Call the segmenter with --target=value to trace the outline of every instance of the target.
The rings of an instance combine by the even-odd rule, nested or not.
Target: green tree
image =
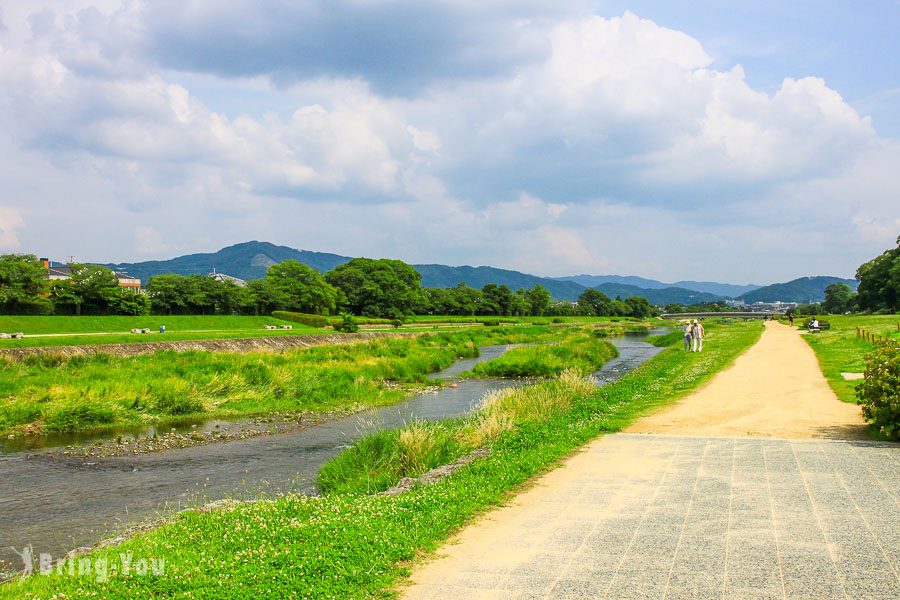
[[[646,298],[639,296],[630,296],[624,301],[628,308],[628,315],[637,318],[645,318],[650,316],[654,313],[654,309]]]
[[[831,314],[842,314],[850,310],[853,299],[853,292],[849,285],[838,282],[827,286],[824,292],[825,298],[822,307],[825,311]]]
[[[526,292],[526,298],[530,306],[530,314],[534,316],[543,316],[547,311],[551,302],[551,294],[547,289],[539,284],[534,284],[536,285]]]
[[[108,299],[109,303],[109,312],[114,314],[123,315],[132,315],[139,316],[151,314],[151,299],[146,295],[124,287],[118,287],[115,291],[111,293]]]
[[[856,279],[860,282],[857,292],[857,301],[861,310],[884,311],[895,313],[900,309],[900,235],[897,239],[897,247],[886,251],[881,255],[861,265],[856,272]]]
[[[399,260],[383,259],[355,258],[325,274],[326,281],[343,293],[342,304],[354,314],[385,318],[400,318],[413,313],[414,308],[421,304],[421,275],[411,266]]]
[[[52,306],[47,297],[49,287],[45,277],[46,271],[36,256],[24,254],[6,254],[0,256],[0,311],[4,314],[46,314],[52,311]]]
[[[482,287],[482,302],[480,307],[479,314],[488,315],[509,316],[512,312],[514,301],[514,295],[511,289],[506,285],[498,285],[491,283]]]
[[[150,278],[145,289],[150,300],[153,313],[165,315],[182,314],[187,310],[187,279],[184,275],[170,274],[161,274]]]
[[[607,295],[600,291],[590,287],[580,294],[577,300],[576,313],[580,315],[591,316],[608,316],[613,314],[612,307],[612,301]]]
[[[71,277],[67,280],[54,281],[51,287],[51,296],[58,310],[63,312],[72,311],[76,315],[81,315],[83,311],[92,314],[107,314],[114,297],[118,292],[118,280],[114,272],[103,266],[75,263],[70,263]]]
[[[325,280],[323,276],[310,267],[292,259],[270,266],[267,271],[266,278],[281,305],[280,309],[312,314],[331,314],[335,310],[338,297],[337,290]]]

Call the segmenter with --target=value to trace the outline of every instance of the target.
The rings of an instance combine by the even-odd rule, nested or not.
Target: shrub
[[[353,333],[359,331],[359,325],[355,317],[352,314],[346,313],[341,314],[341,322],[335,326],[335,329],[346,333]]]
[[[285,311],[274,311],[271,315],[275,318],[282,320],[294,322],[317,328],[325,328],[329,323],[327,317],[321,315],[317,315]]]
[[[556,317],[552,319],[552,323],[556,324],[560,324],[565,322],[565,320],[559,317]]]
[[[500,325],[500,321],[498,320],[484,320],[483,323],[484,326],[498,326]]]
[[[893,343],[884,343],[866,356],[867,363],[863,382],[857,387],[856,392],[859,401],[863,406],[863,414],[867,420],[889,439],[900,440],[900,345]]]

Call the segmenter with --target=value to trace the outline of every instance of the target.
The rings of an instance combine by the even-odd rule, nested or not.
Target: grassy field
[[[834,315],[822,317],[831,327],[818,333],[803,336],[816,353],[822,370],[831,386],[840,399],[846,402],[856,403],[855,388],[859,381],[848,381],[841,376],[841,372],[854,373],[862,373],[865,369],[865,355],[873,349],[872,342],[857,338],[856,331],[858,327],[878,336],[900,339],[898,328],[900,321],[900,315]]]
[[[583,377],[597,370],[606,362],[617,355],[616,349],[611,344],[596,337],[591,330],[579,329],[568,331],[565,338],[558,343],[514,348],[501,357],[476,365],[471,372],[472,377],[533,377],[540,378],[557,377],[567,370],[574,370]]]
[[[649,409],[671,403],[709,379],[758,339],[762,326],[757,322],[720,328],[716,334],[716,343],[703,353],[686,353],[670,348],[614,384],[576,396],[568,408],[527,421],[501,434],[491,445],[493,453],[433,485],[419,486],[398,497],[336,493],[320,497],[289,496],[279,500],[242,504],[223,511],[183,513],[152,532],[135,536],[120,546],[98,550],[71,562],[73,575],[65,564],[61,574],[38,576],[0,588],[0,598],[102,597],[107,598],[163,597],[220,598],[279,597],[288,598],[341,598],[386,597],[408,570],[409,562],[441,544],[453,532],[482,511],[505,501],[529,479],[553,466],[577,447],[603,433],[617,431]],[[121,558],[164,560],[165,570],[160,576],[124,570]],[[99,582],[95,570],[78,576],[79,560],[83,566],[101,564],[109,568]],[[551,380],[537,387],[559,385]]]
[[[277,335],[298,335],[323,332],[322,330],[269,317],[238,316],[55,316],[0,316],[0,333],[22,332],[26,334],[25,339],[0,339],[0,349],[5,348],[147,342],[254,337]],[[265,325],[289,325],[293,327],[291,331],[266,330]],[[131,328],[150,328],[151,334],[130,334]],[[166,334],[159,334],[160,325],[166,325]]]
[[[415,338],[394,338],[349,345],[321,346],[275,353],[262,352],[243,354],[197,351],[182,352],[166,351],[131,357],[104,355],[68,357],[51,354],[28,356],[21,362],[0,359],[0,434],[83,431],[153,423],[158,424],[198,417],[243,417],[277,412],[330,411],[393,403],[409,395],[408,387],[423,383],[425,375],[450,365],[458,357],[475,357],[478,345],[560,339],[568,331],[535,326],[510,328],[480,328]]]

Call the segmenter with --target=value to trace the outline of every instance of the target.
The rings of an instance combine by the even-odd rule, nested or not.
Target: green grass
[[[416,487],[406,494],[391,497],[336,493],[321,497],[290,496],[274,501],[263,501],[214,512],[181,514],[150,533],[137,535],[120,546],[94,551],[87,558],[119,564],[121,554],[165,560],[165,575],[158,577],[112,572],[102,584],[93,577],[64,574],[32,577],[20,584],[0,586],[0,598],[49,598],[58,593],[77,598],[94,593],[105,598],[166,597],[216,598],[291,597],[340,598],[385,597],[408,571],[408,562],[440,545],[448,536],[480,512],[504,502],[528,480],[556,464],[576,448],[603,433],[617,431],[648,410],[671,403],[709,379],[758,339],[762,327],[758,322],[722,328],[704,353],[686,353],[670,348],[615,383],[575,399],[571,408],[521,425],[502,434],[492,445],[493,453],[434,485]]]
[[[658,347],[667,347],[676,344],[683,343],[684,337],[684,332],[680,328],[666,334],[652,336],[648,336],[645,341]]]
[[[589,329],[568,330],[566,336],[557,343],[513,348],[501,357],[478,364],[471,370],[471,375],[477,377],[546,378],[559,376],[565,370],[572,369],[583,375],[587,375],[598,370],[605,362],[618,355],[615,347],[593,335]]]
[[[218,339],[323,333],[323,330],[269,317],[238,316],[6,316],[0,316],[0,333],[25,332],[25,339],[0,339],[0,349],[7,348],[110,344],[207,339]],[[294,328],[289,331],[269,330],[263,329],[267,325],[290,325]],[[150,328],[151,334],[130,334],[131,328]],[[160,325],[166,325],[166,334],[158,334]],[[48,334],[67,334],[62,336],[32,337]]]
[[[389,404],[409,396],[409,391],[390,383],[412,386],[424,383],[425,375],[450,365],[458,356],[476,357],[478,345],[556,339],[565,332],[539,327],[519,327],[512,329],[483,328],[411,338],[390,338],[357,344],[320,346],[275,353],[261,352],[242,354],[201,351],[163,351],[132,357],[120,357],[104,354],[66,358],[58,354],[29,355],[21,362],[0,359],[0,436],[28,432],[68,432],[162,423],[193,417],[235,418],[279,412],[323,412]]]
[[[856,327],[861,328],[880,337],[890,337],[900,339],[898,328],[900,321],[900,315],[833,315],[820,318],[830,324],[830,329],[803,336],[816,353],[821,368],[833,390],[842,401],[856,403],[855,388],[859,381],[847,381],[841,376],[841,372],[862,373],[865,369],[865,357],[873,348],[872,343],[856,337]],[[798,319],[794,326],[802,326]]]

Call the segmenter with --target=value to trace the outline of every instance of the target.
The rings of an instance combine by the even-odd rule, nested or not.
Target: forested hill
[[[742,295],[740,299],[749,304],[756,302],[764,302],[787,301],[807,303],[812,302],[818,302],[823,301],[825,288],[834,283],[844,283],[848,285],[855,291],[859,283],[853,279],[845,279],[827,276],[802,277],[785,283],[774,284],[760,288]]]
[[[660,289],[646,289],[631,285],[614,283],[604,283],[594,287],[611,298],[618,296],[624,299],[630,296],[643,296],[652,304],[656,305],[677,304],[687,305],[719,301],[724,299],[720,296],[677,287],[668,287]]]
[[[712,294],[720,297],[733,298],[762,287],[754,284],[741,285],[704,281],[681,280],[671,283],[665,283],[657,280],[634,276],[602,275],[581,275],[554,277],[553,279],[564,281],[571,281],[587,287],[594,287],[608,283],[632,285],[645,290],[650,289],[679,288]]]
[[[293,259],[324,273],[350,260],[349,256],[295,249],[266,242],[252,241],[229,246],[213,253],[193,254],[162,261],[108,264],[104,265],[114,270],[122,271],[139,278],[146,284],[151,276],[172,273],[184,275],[195,274],[208,274],[215,271],[246,280],[264,279],[267,268],[273,264]],[[531,288],[538,283],[547,288],[554,299],[574,301],[586,288],[576,283],[545,278],[514,271],[489,267],[453,266],[427,264],[414,266],[422,275],[422,285],[426,287],[452,287],[463,281],[471,287],[481,288],[487,284],[506,285],[512,289]]]
[[[350,260],[350,258],[334,254],[295,249],[266,242],[252,241],[227,247],[213,253],[199,253],[174,258],[169,260],[111,264],[103,265],[115,270],[122,271],[139,278],[145,285],[151,276],[162,274],[178,274],[182,275],[199,274],[205,275],[215,271],[246,280],[263,279],[269,266],[292,258],[320,272],[326,272]]]

